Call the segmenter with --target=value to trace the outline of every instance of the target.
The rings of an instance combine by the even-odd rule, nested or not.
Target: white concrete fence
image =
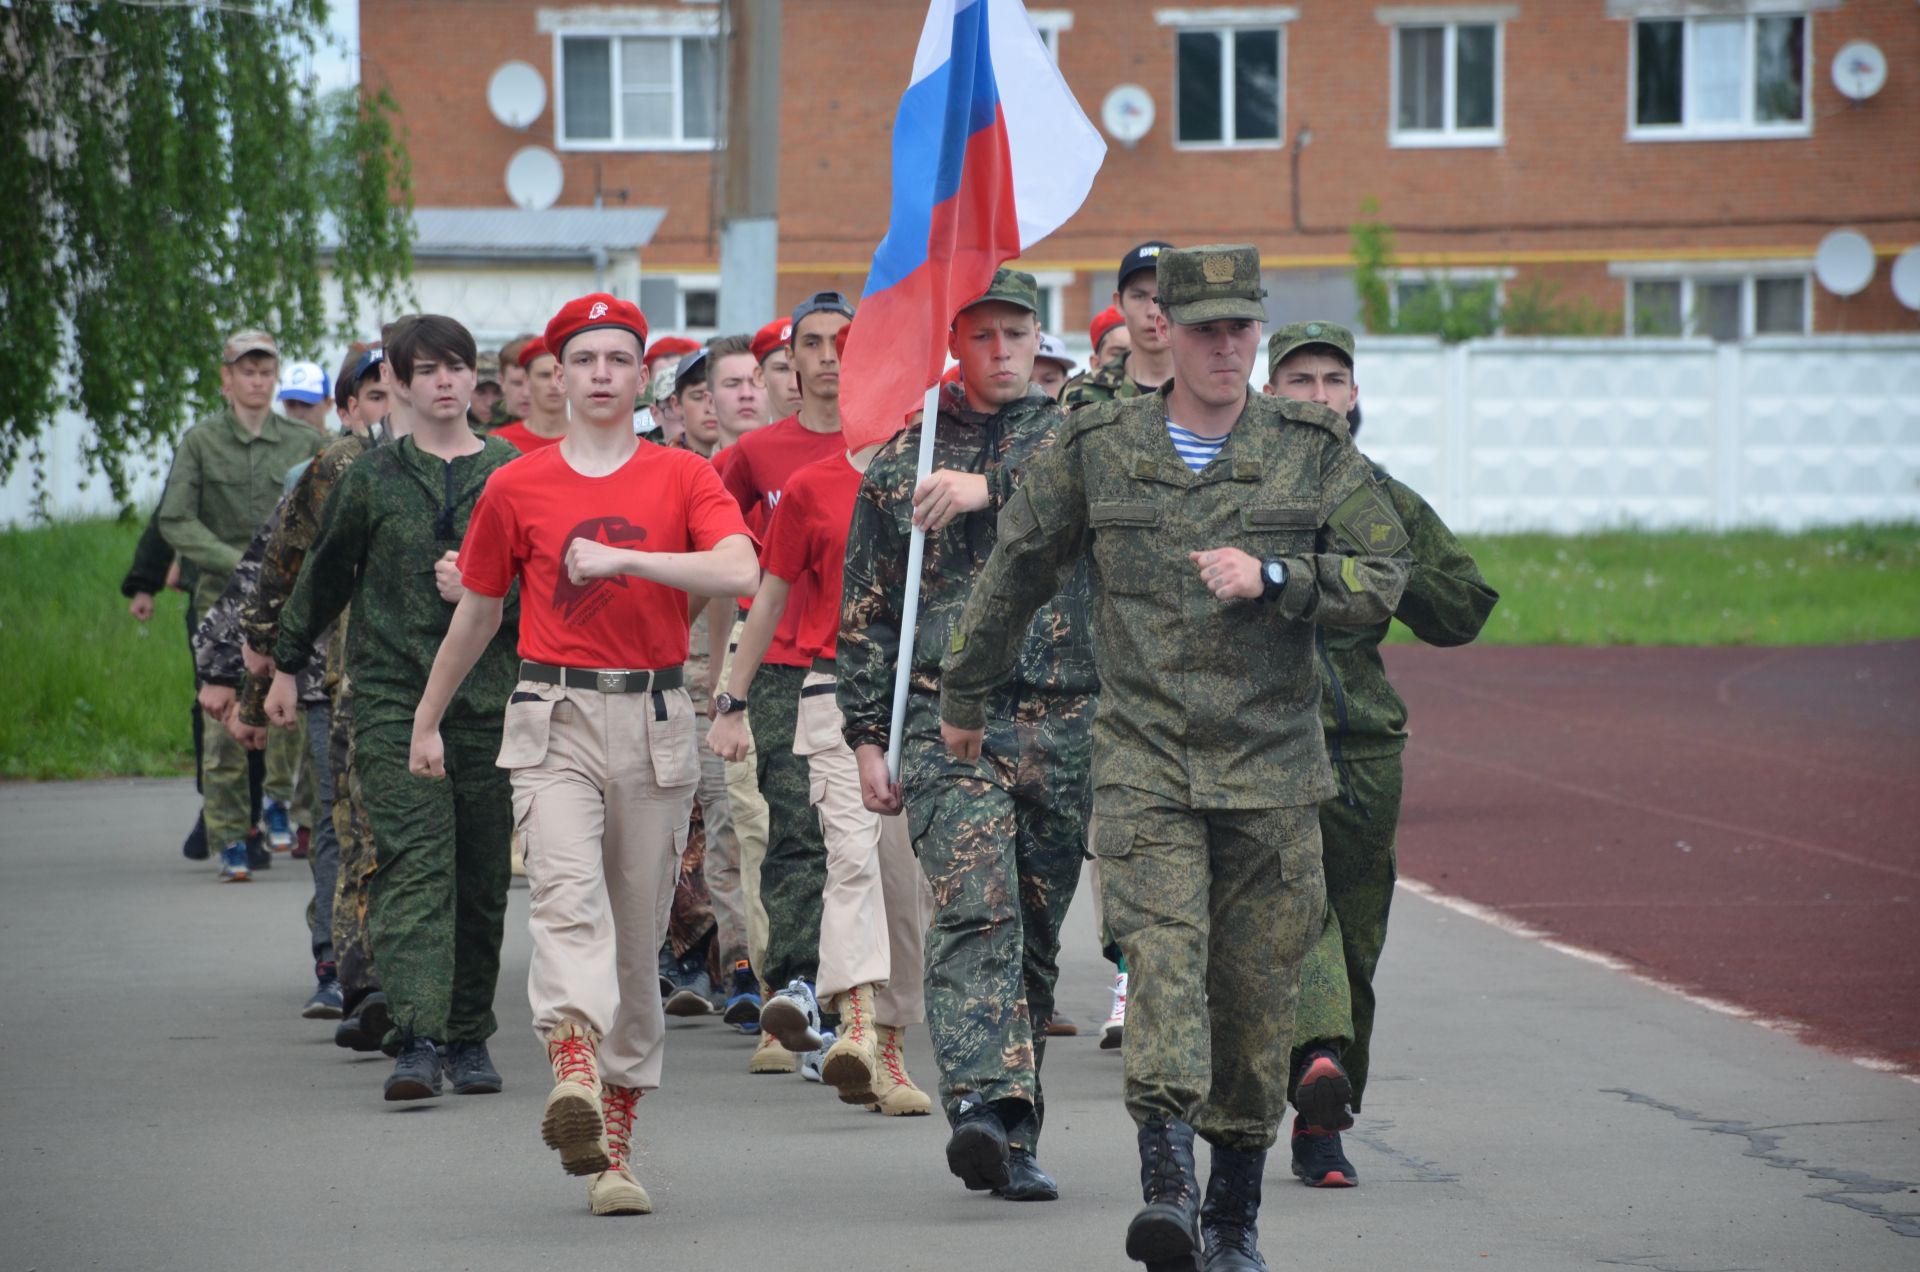
[[[1732,345],[1690,340],[1489,340],[1448,347],[1426,338],[1367,338],[1360,346],[1357,376],[1365,415],[1362,448],[1427,498],[1458,531],[1548,530],[1567,533],[1624,526],[1652,528],[1766,526],[1788,529],[1856,521],[1920,520],[1920,336],[1769,337]],[[84,422],[71,416],[58,419],[47,440],[43,470],[50,512],[59,519],[113,512],[105,481],[87,474],[81,452]],[[0,526],[32,520],[33,474],[22,471],[0,489]],[[166,455],[137,465],[136,504],[144,510],[158,500]]]

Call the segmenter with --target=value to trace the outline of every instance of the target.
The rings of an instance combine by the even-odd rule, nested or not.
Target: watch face
[[[1266,580],[1270,583],[1277,585],[1281,583],[1283,578],[1283,567],[1278,561],[1270,561],[1265,564],[1264,569]]]

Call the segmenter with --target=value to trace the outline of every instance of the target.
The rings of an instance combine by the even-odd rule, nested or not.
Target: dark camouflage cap
[[[1163,250],[1158,259],[1156,278],[1158,290],[1157,302],[1170,321],[1184,326],[1229,319],[1264,320],[1266,316],[1258,250],[1250,245],[1211,245],[1192,248]]]
[[[1276,374],[1282,362],[1295,350],[1314,345],[1326,346],[1340,354],[1351,369],[1355,358],[1355,340],[1352,332],[1342,325],[1320,320],[1290,324],[1275,330],[1268,342],[1268,361],[1269,381]]]
[[[1039,305],[1037,281],[1031,274],[1003,267],[998,269],[986,291],[961,307],[961,312],[980,304],[990,302],[1000,302],[1015,305],[1038,316]]]
[[[501,377],[499,356],[497,352],[485,351],[478,354],[476,360],[476,384],[499,384]]]

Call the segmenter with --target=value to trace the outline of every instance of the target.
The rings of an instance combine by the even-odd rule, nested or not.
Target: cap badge
[[[779,337],[783,342],[791,340],[792,332],[792,325],[789,321],[788,323],[783,323],[780,329]]]
[[[1148,246],[1140,249],[1139,255],[1143,257],[1153,257],[1157,258],[1161,253],[1162,249],[1158,246]]]
[[[1202,273],[1206,282],[1212,284],[1224,284],[1232,281],[1234,276],[1234,262],[1230,257],[1223,255],[1206,257],[1202,264]]]
[[[1322,334],[1323,328],[1319,323],[1309,323],[1304,330],[1306,335],[1311,336],[1318,336]]]
[[[604,317],[608,310],[608,305],[604,302],[596,302],[590,309],[588,315],[588,321],[594,321]]]

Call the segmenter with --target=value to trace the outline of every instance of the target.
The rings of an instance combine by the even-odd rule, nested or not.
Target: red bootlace
[[[636,1106],[643,1094],[639,1089],[608,1086],[603,1089],[603,1113],[609,1145],[610,1170],[625,1170],[632,1135]]]
[[[594,1045],[589,1037],[578,1033],[548,1042],[549,1063],[556,1065],[556,1076],[559,1081],[574,1080],[590,1086],[596,1074]]]
[[[896,1034],[890,1031],[885,1034],[881,1050],[881,1062],[898,1085],[911,1085],[900,1062],[900,1053]]]

